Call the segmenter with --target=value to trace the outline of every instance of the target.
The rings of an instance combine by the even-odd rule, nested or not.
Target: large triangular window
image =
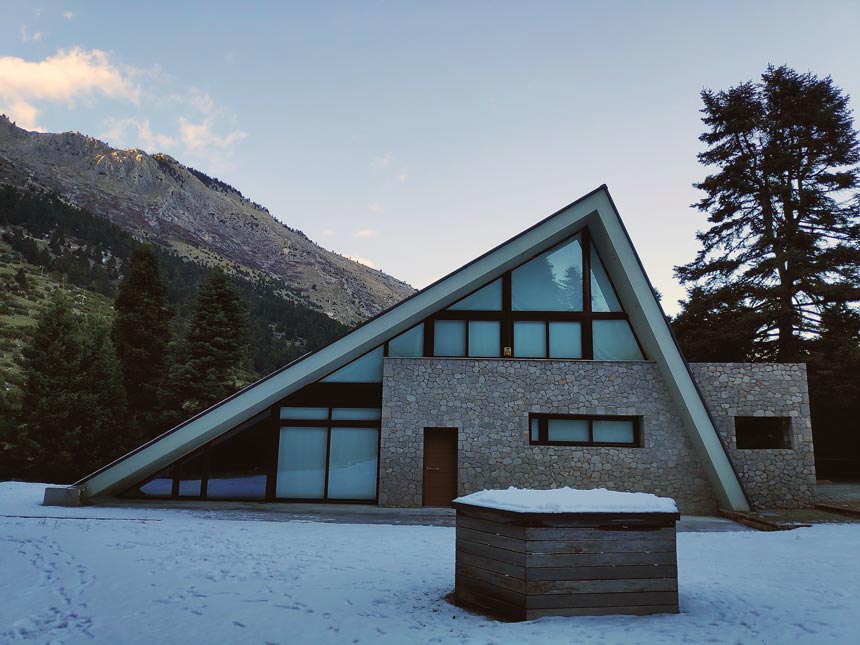
[[[534,257],[439,312],[426,322],[424,330],[428,355],[458,357],[495,357],[606,360],[640,360],[644,357],[609,275],[587,231],[583,231]]]

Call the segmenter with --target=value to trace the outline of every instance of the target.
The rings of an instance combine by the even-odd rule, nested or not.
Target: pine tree
[[[246,307],[230,278],[222,270],[215,270],[201,286],[182,340],[175,345],[173,361],[162,387],[162,405],[164,409],[173,412],[170,422],[175,422],[211,406],[243,386],[246,381],[249,333]]]
[[[146,245],[136,250],[131,258],[128,271],[119,286],[114,306],[115,312],[112,336],[121,365],[124,387],[127,394],[129,410],[138,422],[145,423],[157,409],[159,385],[164,375],[167,350],[170,339],[170,321],[173,315],[167,301],[167,288],[162,278],[157,257],[152,246]]]
[[[27,465],[28,474],[56,482],[67,482],[84,475],[116,457],[129,447],[122,437],[121,430],[125,418],[124,397],[118,364],[106,324],[102,321],[85,319],[74,314],[70,297],[60,291],[40,314],[29,343],[23,352],[24,387],[22,392],[17,447]]]
[[[741,362],[757,360],[758,331],[762,327],[758,313],[752,308],[744,304],[742,298],[737,296],[723,300],[725,292],[715,295],[699,287],[689,289],[687,299],[681,303],[683,309],[672,321],[672,328],[688,360],[698,362]]]
[[[710,302],[724,302],[731,309],[753,309],[759,317],[760,352],[785,362],[802,358],[804,341],[821,333],[824,308],[860,300],[860,218],[856,196],[860,150],[848,107],[848,99],[829,77],[821,79],[810,73],[802,74],[788,68],[770,66],[757,83],[748,82],[721,92],[703,91],[705,133],[699,138],[710,147],[699,155],[700,162],[716,170],[696,186],[707,194],[694,206],[709,215],[710,228],[697,235],[703,247],[693,262],[676,268],[676,275],[687,285],[700,287]]]
[[[822,332],[819,338],[810,344],[807,363],[816,457],[819,471],[830,477],[856,477],[856,466],[860,457],[860,347],[860,314],[844,306],[834,306],[824,310],[822,316]],[[855,459],[853,464],[844,458]]]

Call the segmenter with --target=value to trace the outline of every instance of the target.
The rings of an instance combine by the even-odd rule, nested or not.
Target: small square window
[[[737,449],[791,449],[790,435],[791,427],[790,417],[742,417],[735,417],[735,432]]]

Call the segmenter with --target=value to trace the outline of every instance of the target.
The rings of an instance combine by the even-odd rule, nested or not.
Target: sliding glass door
[[[281,408],[281,420],[276,488],[276,498],[294,500],[375,501],[377,494],[379,427],[379,408]]]

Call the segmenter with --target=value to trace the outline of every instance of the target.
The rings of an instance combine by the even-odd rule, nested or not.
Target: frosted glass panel
[[[139,492],[147,496],[160,497],[171,497],[173,480],[170,471],[165,470],[139,488]]]
[[[334,408],[332,411],[332,420],[379,420],[381,415],[381,410],[378,408]]]
[[[496,357],[500,356],[500,323],[495,321],[471,321],[469,324],[469,356],[478,357]]]
[[[410,330],[409,330],[389,341],[389,348],[388,355],[391,357],[422,357],[424,353],[424,325],[422,323]]]
[[[593,325],[593,338],[594,360],[643,360],[642,355],[628,322],[624,320],[594,320]]]
[[[514,357],[533,357],[542,358],[546,357],[546,323],[538,321],[519,321],[514,323]]]
[[[278,473],[276,487],[276,497],[295,498],[320,499],[324,498],[326,460],[327,428],[281,428],[280,435],[278,462]]]
[[[449,307],[452,310],[482,310],[499,311],[502,307],[502,281],[500,279],[493,282]]]
[[[549,356],[552,358],[582,358],[581,324],[576,322],[549,322],[550,348]]]
[[[181,497],[198,497],[201,493],[201,479],[192,480],[194,479],[190,479],[188,480],[180,480],[179,484],[178,495]]]
[[[328,419],[328,408],[294,407],[282,407],[280,410],[280,419],[324,420]]]
[[[589,424],[588,420],[580,419],[548,419],[548,441],[589,442]]]
[[[434,352],[435,356],[465,356],[466,348],[466,321],[435,321]]]
[[[530,436],[532,441],[539,441],[540,437],[539,436],[539,419],[532,417],[530,425]]]
[[[378,430],[371,428],[332,428],[328,495],[330,499],[374,499],[376,495],[378,448]]]
[[[383,357],[384,350],[381,346],[357,359],[330,375],[321,380],[325,382],[382,382]]]
[[[628,443],[632,444],[634,441],[634,425],[632,421],[626,420],[595,420],[593,423],[593,442],[621,443]]]
[[[598,312],[621,312],[622,308],[613,288],[608,276],[593,246],[592,245],[590,254],[591,274],[591,290],[592,310]]]
[[[512,308],[516,311],[581,311],[583,307],[582,252],[580,235],[516,269],[512,273]]]

